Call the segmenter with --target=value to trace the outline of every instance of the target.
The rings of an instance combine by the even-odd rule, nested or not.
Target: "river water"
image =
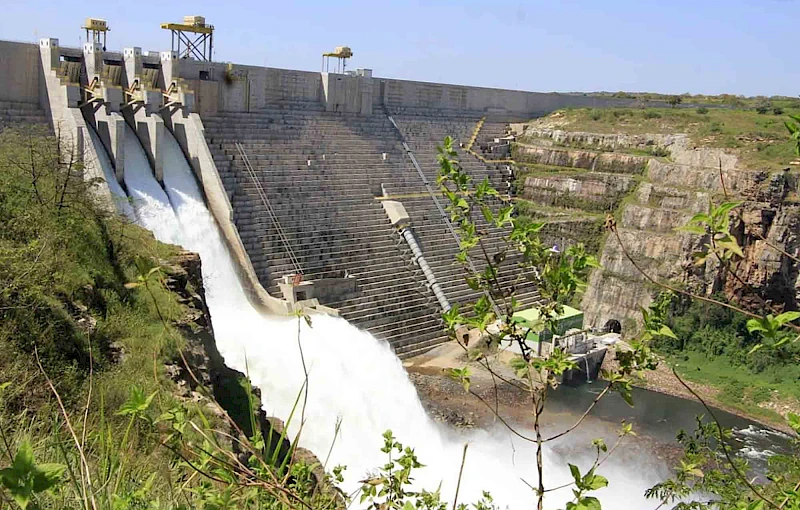
[[[175,140],[165,131],[164,187],[156,181],[137,138],[129,130],[126,145],[125,182],[140,224],[151,230],[159,240],[177,244],[201,254],[204,284],[217,344],[228,365],[247,374],[262,391],[266,413],[286,420],[297,402],[307,401],[287,427],[295,435],[304,421],[300,444],[314,452],[329,469],[338,464],[346,465],[344,491],[354,491],[361,480],[387,461],[381,450],[383,432],[390,429],[401,442],[415,448],[421,462],[427,466],[415,473],[415,485],[433,490],[440,486],[444,500],[453,499],[464,443],[470,443],[458,501],[476,501],[484,490],[489,490],[501,508],[531,508],[534,498],[527,484],[536,485],[535,449],[502,428],[466,432],[451,430],[428,417],[403,367],[387,345],[339,318],[314,315],[312,327],[299,320],[262,315],[251,306],[236,275],[234,265],[191,170]],[[651,434],[666,437],[675,432],[675,427],[691,421],[691,413],[681,411],[687,403],[647,393],[639,396],[635,416],[620,408],[613,396],[603,402],[591,418],[588,432],[568,437],[543,453],[549,487],[570,481],[567,461],[586,468],[592,463],[588,445],[592,437],[613,432],[613,426],[622,417],[639,421]],[[641,453],[649,447],[642,442],[638,450],[626,449],[602,467],[611,485],[596,494],[607,509],[654,509],[657,503],[643,499],[644,490],[665,477],[669,467],[655,456]],[[597,388],[592,385],[577,389],[562,388],[553,403],[552,420],[573,416]],[[548,494],[546,508],[560,508],[571,498],[569,488]],[[743,435],[760,441],[761,431],[742,421]],[[761,441],[753,446],[763,451]],[[662,411],[666,405],[673,413]],[[674,416],[680,410],[681,420]]]
[[[618,394],[609,394],[601,400],[590,415],[591,425],[595,430],[603,430],[606,436],[613,430],[617,430],[622,419],[631,424],[641,437],[640,441],[668,448],[677,447],[676,436],[681,429],[691,433],[697,427],[696,417],[703,415],[706,421],[710,420],[709,412],[698,402],[635,387],[633,393],[634,407],[629,406]],[[733,430],[732,446],[736,449],[737,455],[749,461],[754,475],[762,477],[766,470],[768,458],[775,454],[791,454],[789,435],[719,409],[712,408],[714,414],[724,428]],[[569,422],[579,410],[587,408],[604,386],[602,380],[576,387],[560,386],[547,408],[548,420],[559,423]]]

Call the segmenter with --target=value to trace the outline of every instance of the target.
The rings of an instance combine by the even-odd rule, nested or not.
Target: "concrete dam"
[[[453,262],[459,246],[436,189],[437,147],[446,135],[456,139],[462,166],[477,182],[485,177],[500,191],[508,189],[508,167],[463,149],[486,144],[506,133],[509,125],[567,106],[623,105],[626,101],[573,94],[527,92],[378,78],[368,68],[346,73],[300,71],[213,62],[175,51],[144,52],[138,47],[109,52],[97,37],[80,48],[62,47],[57,39],[42,39],[38,45],[0,41],[0,126],[22,123],[46,123],[85,164],[86,175],[107,182],[98,193],[110,204],[125,198],[125,166],[130,157],[129,133],[138,139],[157,180],[163,184],[167,137],[174,137],[187,159],[236,264],[239,277],[252,303],[262,311],[286,315],[299,302],[337,313],[356,326],[389,343],[400,358],[417,355],[447,340],[440,313],[453,305],[474,302],[481,294],[467,286],[463,270]],[[521,284],[517,290],[522,309],[536,305],[540,296],[531,284]],[[517,278],[513,260],[507,260],[501,277],[505,283]],[[484,223],[493,243],[500,243],[503,232]]]

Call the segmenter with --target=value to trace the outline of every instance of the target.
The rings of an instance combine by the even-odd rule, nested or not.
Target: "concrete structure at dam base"
[[[477,155],[470,149],[507,134],[510,125],[565,107],[631,105],[631,100],[574,94],[540,93],[379,78],[366,68],[348,74],[286,70],[182,58],[176,51],[148,53],[137,47],[107,52],[99,41],[88,42],[80,49],[61,47],[57,39],[42,39],[38,45],[0,41],[0,126],[22,122],[46,123],[84,165],[87,178],[106,179],[98,157],[105,152],[120,186],[125,187],[125,132],[132,130],[143,147],[157,180],[163,180],[165,135],[174,136],[190,164],[238,268],[240,279],[252,302],[264,312],[285,314],[304,304],[339,315],[389,343],[401,358],[421,353],[447,340],[440,313],[458,304],[465,313],[481,294],[467,286],[463,269],[453,263],[460,243],[435,184],[438,167],[436,147],[446,135],[456,139],[461,166],[477,181],[486,178],[500,191],[510,190],[510,166]],[[530,282],[517,284],[517,299],[527,308],[541,301],[537,290]],[[501,247],[506,231],[483,221],[488,248]],[[499,281],[509,285],[520,276],[512,256],[500,266]],[[111,192],[107,186],[99,188],[99,197],[113,208]],[[476,256],[474,269],[482,271],[486,265]]]

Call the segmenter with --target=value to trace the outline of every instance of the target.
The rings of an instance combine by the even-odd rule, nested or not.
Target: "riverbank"
[[[491,366],[493,371],[508,382],[504,382],[490,373],[478,363],[469,361],[461,347],[452,342],[444,344],[429,352],[406,361],[404,365],[428,413],[437,420],[459,428],[487,428],[499,423],[498,415],[515,423],[524,424],[530,420],[530,397],[506,363],[514,354],[502,353],[492,359]],[[691,374],[681,375],[709,405],[754,422],[785,433],[793,433],[781,416],[788,412],[796,412],[796,402],[786,402],[773,395],[771,399],[763,402],[757,407],[758,412],[728,404],[720,398],[721,390],[715,386],[695,381]],[[644,389],[679,398],[696,401],[695,397],[676,379],[668,363],[662,359],[657,369],[646,373],[644,378],[638,380],[635,385]],[[468,364],[472,372],[470,394],[448,375],[451,368],[460,368]],[[610,348],[602,365],[605,370],[614,368],[615,350]],[[569,418],[556,416],[553,422],[562,422]]]
[[[681,376],[691,387],[708,405],[785,433],[793,434],[792,430],[785,421],[786,414],[790,412],[796,413],[800,412],[800,404],[796,400],[783,398],[775,392],[771,393],[768,398],[761,402],[744,403],[740,406],[731,404],[725,400],[722,388],[698,380],[698,376],[687,371],[687,367],[681,367],[678,362],[675,367]],[[636,385],[645,389],[681,398],[692,400],[697,400],[678,380],[672,372],[672,364],[662,357],[656,369],[647,373],[637,381]],[[615,350],[612,346],[607,354],[603,364],[603,369],[615,369]]]
[[[491,359],[491,369],[500,377],[494,376],[478,363],[468,361],[463,349],[454,343],[448,343],[404,363],[407,372],[416,389],[426,411],[435,420],[456,428],[490,430],[495,427],[512,427],[521,434],[533,437],[533,419],[529,394],[507,365],[513,353],[503,353]],[[635,458],[641,455],[653,456],[660,461],[662,466],[671,466],[677,463],[683,451],[674,440],[674,434],[654,436],[634,425],[637,435],[631,437],[624,442],[622,450]],[[591,415],[582,420],[581,424],[565,443],[554,447],[568,449],[581,445],[590,445],[594,437],[602,437],[611,445],[616,439],[621,422]],[[557,402],[559,396],[553,396],[554,400],[541,420],[543,435],[549,436],[572,427],[585,409]],[[469,393],[456,381],[449,376],[450,369],[462,367],[469,364],[472,373]]]

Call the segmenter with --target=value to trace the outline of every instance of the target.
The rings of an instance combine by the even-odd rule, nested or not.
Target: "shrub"
[[[773,114],[776,115],[782,115],[784,112],[782,108],[780,107],[777,107],[773,108]]]
[[[772,103],[768,100],[760,100],[760,101],[756,103],[755,108],[758,114],[766,114],[772,107]]]
[[[720,392],[720,396],[723,401],[734,403],[740,403],[743,401],[745,390],[744,385],[741,381],[735,380],[723,386],[722,390]]]
[[[707,107],[701,106],[702,107],[698,107],[696,110],[697,113],[703,115],[708,114],[709,110]]]
[[[602,117],[602,112],[599,110],[592,110],[590,116],[591,120],[597,121],[601,119]]]
[[[644,113],[644,118],[649,119],[662,118],[661,114],[656,111],[650,110],[646,110]]]

